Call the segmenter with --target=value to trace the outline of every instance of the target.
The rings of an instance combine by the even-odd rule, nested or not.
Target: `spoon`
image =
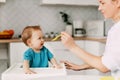
[[[54,39],[53,37],[52,41],[56,41],[60,36],[61,38],[61,34],[57,35]]]

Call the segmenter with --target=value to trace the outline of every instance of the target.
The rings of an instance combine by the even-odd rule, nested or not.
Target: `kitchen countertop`
[[[106,37],[74,37],[74,40],[85,40],[96,41],[104,43],[106,43]],[[0,39],[0,43],[4,43],[17,42],[22,42],[21,38],[14,38],[12,39]],[[53,39],[51,38],[45,38],[45,41],[51,41]],[[60,39],[56,40],[59,41],[60,41]]]
[[[21,42],[23,41],[19,38],[15,38],[11,39],[0,39],[0,43],[4,43],[17,42]]]
[[[106,43],[106,39],[108,38],[104,37],[76,37],[73,39],[78,40],[84,40],[97,41],[102,43]]]

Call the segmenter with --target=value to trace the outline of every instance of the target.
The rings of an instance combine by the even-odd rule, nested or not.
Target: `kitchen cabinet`
[[[1,76],[2,72],[3,72],[7,69],[8,65],[8,61],[7,63],[8,59],[7,50],[7,44],[1,43],[0,44],[0,78],[1,78]],[[1,80],[1,79],[0,79],[0,80]]]
[[[7,69],[7,60],[2,59],[2,61],[0,58],[0,74]]]
[[[73,53],[69,51],[69,50],[65,48],[61,42],[62,41],[57,41],[51,42],[47,41],[49,42],[45,42],[44,46],[45,46],[52,52],[55,57],[57,61],[58,62],[62,60],[67,60],[72,62],[76,64],[80,64],[85,63]],[[16,63],[21,63],[23,60],[23,55],[24,51],[28,48],[23,42],[13,42],[9,43],[9,52],[10,66],[15,64]],[[75,41],[77,45],[89,52],[96,55],[102,55],[102,53],[104,50],[104,48],[105,44],[95,41],[83,40],[77,40]],[[95,75],[93,74],[102,75],[108,75],[111,73],[105,74],[104,74],[96,70],[79,71],[68,70],[67,69],[67,74],[70,75],[78,75],[82,74],[81,75],[86,74]]]
[[[1,43],[0,44],[0,59],[4,59],[5,60],[6,58],[6,61],[8,57],[7,52],[8,52],[7,49],[7,44]]]
[[[73,62],[77,64],[80,64],[84,62],[77,57],[79,56],[73,55],[75,54],[71,52],[63,46],[63,45],[60,41],[56,41],[54,42],[45,42],[45,44],[44,44],[53,54],[57,60],[57,61],[66,60]],[[24,52],[28,47],[26,45],[25,46],[23,42],[13,42],[9,43],[9,53],[10,65],[12,65],[19,62],[22,62],[23,58],[23,54]],[[101,43],[96,41],[82,40],[77,40],[75,41],[78,45],[79,46],[89,52],[96,55],[101,55],[101,54],[104,50],[104,44]]]
[[[42,0],[42,4],[46,4],[59,5],[76,5],[89,6],[98,6],[98,1],[96,0]]]
[[[48,42],[44,45],[51,51],[52,51],[52,52],[57,60],[57,61],[66,60],[67,60],[76,64],[80,64],[85,63],[79,58],[77,57],[79,56],[77,56],[73,53],[69,51],[69,50],[64,47],[60,41],[55,41],[57,42]],[[83,40],[79,40],[77,41],[78,40],[75,41],[77,45],[81,47],[83,49],[84,49],[89,52],[95,55],[99,55],[100,56],[104,50],[104,48],[105,44],[95,41]],[[92,75],[96,75],[94,74],[99,75],[106,75],[106,76],[111,74],[109,73],[105,73],[105,74],[100,72],[97,70],[92,69],[94,70],[79,71],[67,70],[67,74],[70,75],[78,75],[82,74],[81,75],[85,74],[85,75],[87,74]]]
[[[9,59],[10,63],[9,61],[10,65],[9,63],[10,66],[15,64],[16,63],[24,61],[23,60],[23,54],[25,51],[26,50],[29,48],[22,42],[12,42],[10,43],[9,44],[9,57],[10,61]]]
[[[0,0],[0,3],[2,3],[6,2],[6,0]]]
[[[87,40],[85,42],[85,50],[90,53],[98,56],[101,56],[104,51],[105,47],[105,44],[95,41],[91,41]]]
[[[75,63],[81,63],[82,61],[81,62],[79,61],[80,59],[72,53],[65,48],[60,41],[57,41],[53,42],[46,42],[45,45],[54,55],[55,57],[58,61],[62,60],[66,60],[75,61]],[[9,59],[10,63],[9,61],[10,65],[10,66],[16,64],[14,63],[22,62],[23,58],[23,54],[24,52],[28,47],[26,45],[25,46],[23,42],[12,42],[10,43],[9,44]],[[84,47],[84,43],[81,39],[81,41],[76,41],[77,45],[78,43],[83,49]]]
[[[105,49],[105,44],[100,42],[94,41],[85,40],[85,44],[84,49],[88,52],[97,56],[102,56]],[[105,75],[103,76],[107,75],[106,76],[110,75],[110,72],[103,74],[105,73],[97,72],[99,71],[93,72],[92,71],[89,73],[94,73],[92,74],[97,73],[100,75]],[[88,72],[87,71],[87,73],[88,73]]]
[[[81,58],[79,58],[67,49],[66,49],[60,41],[55,41],[57,42],[47,42],[45,45],[54,55],[57,60],[57,61],[66,60],[73,62],[77,64],[80,64],[84,62],[81,60],[79,59]],[[83,48],[84,48],[84,41],[82,40],[78,40],[80,41],[76,41],[77,44]]]
[[[6,59],[4,60],[5,59],[0,59],[0,80],[1,80],[1,75],[6,69],[7,71],[7,60]]]

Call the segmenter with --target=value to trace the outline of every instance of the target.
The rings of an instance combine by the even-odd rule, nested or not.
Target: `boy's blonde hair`
[[[41,30],[40,26],[28,26],[24,28],[21,36],[22,38],[22,40],[28,47],[27,40],[31,38],[33,31],[38,30],[40,30],[41,32]]]

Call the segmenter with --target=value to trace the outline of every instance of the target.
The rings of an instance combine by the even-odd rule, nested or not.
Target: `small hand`
[[[29,69],[27,70],[25,70],[25,74],[35,74],[37,73]]]
[[[59,69],[64,68],[59,64],[55,65],[52,67]]]

